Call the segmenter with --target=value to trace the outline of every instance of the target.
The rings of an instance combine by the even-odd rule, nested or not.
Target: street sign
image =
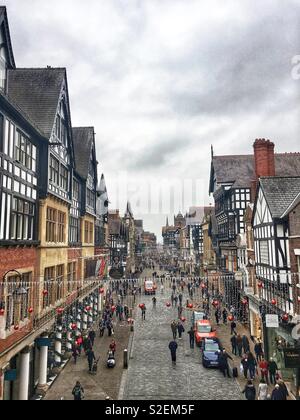
[[[266,327],[269,328],[279,328],[279,317],[278,315],[268,314],[270,315],[266,315]]]
[[[11,381],[16,381],[17,379],[17,370],[9,370],[5,372],[4,376],[4,380],[6,381],[13,382]]]
[[[288,369],[296,369],[300,368],[300,349],[296,349],[290,348],[292,349],[284,349],[284,351],[285,367]]]

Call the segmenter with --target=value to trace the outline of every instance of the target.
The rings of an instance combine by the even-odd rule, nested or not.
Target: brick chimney
[[[274,143],[269,140],[261,139],[257,139],[254,144],[255,171],[257,179],[261,177],[266,177],[275,176],[275,147]]]

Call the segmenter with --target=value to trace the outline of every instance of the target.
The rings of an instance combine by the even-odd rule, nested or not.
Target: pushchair
[[[111,368],[110,369],[114,368],[116,364],[115,357],[112,351],[109,351],[108,354],[107,364],[107,368]]]

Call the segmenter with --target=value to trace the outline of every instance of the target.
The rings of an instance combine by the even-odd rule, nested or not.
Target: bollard
[[[126,348],[124,351],[124,369],[128,369],[128,351]]]
[[[133,332],[134,332],[134,320],[132,320],[131,323],[130,331]]]

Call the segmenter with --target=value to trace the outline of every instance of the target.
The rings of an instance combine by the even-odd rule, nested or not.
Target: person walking
[[[156,307],[157,302],[157,298],[154,296],[152,299],[153,305],[154,310]]]
[[[88,335],[89,339],[91,343],[91,346],[94,347],[95,337],[96,339],[96,334],[94,330],[95,329],[91,329]]]
[[[252,381],[248,381],[247,385],[246,386],[243,391],[243,393],[248,401],[255,401],[256,399],[256,390],[255,386],[254,386]]]
[[[142,320],[145,321],[146,321],[146,309],[147,311],[146,305],[144,305],[141,310],[142,310]]]
[[[249,352],[247,356],[248,363],[248,367],[250,375],[251,380],[254,380],[256,375],[257,363],[255,358],[251,352]]]
[[[231,324],[231,335],[237,335],[236,329],[237,327],[237,325],[235,321],[232,321]]]
[[[78,348],[76,344],[75,343],[72,347],[72,356],[74,360],[74,363],[77,364],[77,361],[79,354]]]
[[[103,320],[101,320],[99,324],[100,339],[101,338],[104,336],[105,330],[105,321]]]
[[[261,340],[258,340],[256,344],[255,343],[254,351],[256,355],[256,358],[257,362],[261,361],[263,357],[263,353],[264,354]]]
[[[188,332],[190,344],[190,348],[193,349],[194,349],[195,345],[195,334],[194,329],[192,326],[189,332]]]
[[[225,325],[227,324],[228,314],[227,310],[225,308],[222,313],[223,319],[223,324]]]
[[[239,357],[242,358],[243,350],[243,342],[242,338],[240,334],[238,334],[236,338],[237,342],[237,346],[238,352]]]
[[[278,367],[276,362],[275,362],[273,358],[271,358],[269,364],[268,369],[269,367],[269,375],[271,384],[274,385],[276,384],[276,376],[278,371]]]
[[[242,359],[241,364],[244,376],[247,381],[248,378],[248,373],[249,369],[247,355],[244,355]]]
[[[245,354],[249,353],[250,349],[250,345],[248,337],[245,335],[243,335],[242,338],[243,346],[243,350]]]
[[[220,370],[223,374],[226,379],[226,374],[228,378],[231,378],[229,366],[229,359],[233,361],[232,357],[227,353],[225,349],[220,353],[219,358],[219,366]]]
[[[261,379],[260,384],[258,390],[258,400],[260,401],[264,401],[268,400],[268,385],[267,385],[265,380],[263,379]]]
[[[274,401],[282,401],[286,400],[283,395],[282,391],[279,384],[276,384],[271,396],[271,400]]]
[[[218,308],[215,312],[215,315],[216,323],[219,327],[220,322],[220,318],[221,316],[220,311]]]
[[[281,393],[282,393],[282,399],[283,401],[287,401],[287,400],[289,396],[289,392],[287,387],[283,380],[278,380],[277,383],[279,385]]]
[[[87,357],[89,368],[89,372],[91,373],[93,368],[93,364],[96,359],[94,352],[92,349],[89,349],[87,352]]]
[[[182,335],[185,331],[183,324],[181,323],[182,322],[178,323],[178,330],[179,340],[182,340]]]
[[[110,350],[113,354],[115,356],[117,346],[116,345],[115,339],[114,341],[113,339],[109,347]]]
[[[183,295],[184,294],[180,293],[178,299],[179,297],[179,304],[182,308],[183,304]]]
[[[171,353],[171,357],[173,366],[175,366],[177,361],[177,353],[178,345],[176,341],[175,340],[170,342],[169,347]]]
[[[261,362],[260,361],[259,366],[261,373],[261,379],[265,380],[266,383],[269,384],[269,380],[268,376],[269,368],[268,362],[263,358]]]
[[[232,352],[236,357],[237,355],[238,350],[237,345],[237,338],[235,334],[233,336],[232,334],[231,340]]]
[[[74,401],[80,401],[84,399],[84,390],[80,382],[78,381],[72,391],[72,394],[74,398]]]
[[[177,338],[178,326],[178,323],[174,320],[171,325],[171,328],[173,335],[174,342]]]

